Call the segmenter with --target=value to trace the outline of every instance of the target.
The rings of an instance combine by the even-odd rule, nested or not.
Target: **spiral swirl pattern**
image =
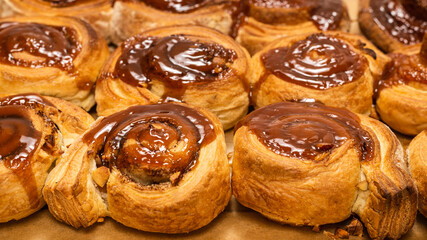
[[[115,75],[117,75],[124,81],[135,86],[143,82],[148,82],[155,79],[165,82],[175,87],[181,87],[186,84],[197,82],[212,81],[223,74],[228,70],[227,64],[231,64],[236,57],[234,50],[226,49],[217,44],[210,44],[193,41],[183,36],[174,35],[162,38],[150,37],[145,37],[141,39],[137,37],[129,40],[124,45],[123,53],[119,59],[115,69]]]
[[[375,21],[381,29],[385,30],[400,42],[407,45],[421,42],[426,31],[427,33],[427,23],[425,6],[412,6],[416,1],[390,0],[377,0],[375,1],[371,0],[370,5]],[[409,1],[412,4],[402,4]]]
[[[314,89],[327,89],[345,84],[359,79],[364,73],[367,63],[366,59],[350,49],[350,46],[339,39],[323,34],[313,34],[289,47],[281,47],[268,51],[260,57],[267,71],[286,81]]]
[[[352,139],[357,147],[361,160],[368,160],[372,158],[373,154],[373,142],[369,134],[360,126],[358,117],[354,114],[347,110],[329,107],[316,103],[298,103],[282,102],[258,109],[249,115],[236,126],[236,130],[242,126],[247,126],[250,131],[254,133],[263,144],[276,153],[281,155],[303,159],[316,160],[318,156],[323,156],[327,153],[340,146],[346,141]]]
[[[77,56],[81,49],[81,45],[77,39],[77,35],[76,31],[70,28],[61,26],[62,27],[33,23],[4,22],[0,24],[0,61],[6,64],[33,68],[48,67],[57,67],[69,71],[73,70],[73,59]]]
[[[95,149],[102,149],[98,153],[101,157],[103,166],[116,167],[123,173],[134,180],[146,184],[160,183],[170,181],[172,177],[176,178],[190,169],[194,165],[201,147],[214,139],[214,128],[210,120],[196,110],[178,104],[163,104],[157,105],[134,106],[105,118],[89,132],[84,137],[84,141],[93,145]]]

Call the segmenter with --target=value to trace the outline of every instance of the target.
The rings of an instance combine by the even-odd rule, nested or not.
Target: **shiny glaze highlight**
[[[360,120],[357,115],[347,110],[343,109],[328,107],[318,103],[305,103],[281,102],[264,107],[254,111],[241,121],[235,128],[236,132],[241,127],[246,126],[250,132],[256,135],[259,141],[269,149],[277,154],[288,157],[317,161],[323,159],[327,156],[335,149],[339,147],[347,141],[352,141],[359,153],[361,162],[373,159],[374,143],[369,133],[362,128],[360,124]]]
[[[81,49],[81,45],[78,40],[76,31],[68,27],[60,26],[53,26],[36,23],[12,22],[2,22],[0,25],[0,62],[10,65],[34,68],[49,67],[57,67],[69,71],[73,71],[73,61]],[[20,56],[17,54],[23,54]]]
[[[370,10],[376,23],[382,30],[386,31],[394,38],[400,42],[407,45],[413,44],[421,42],[425,32],[427,32],[427,8],[420,6],[415,7],[411,4],[405,2],[410,2],[416,5],[416,1],[392,0],[370,0]]]
[[[168,103],[166,104],[135,106],[102,119],[95,127],[83,136],[83,141],[90,145],[98,146],[101,165],[117,168],[131,178],[136,179],[147,176],[152,179],[154,183],[169,181],[173,174],[182,175],[195,165],[201,147],[215,140],[215,131],[212,122],[198,111],[182,105]]]
[[[191,40],[184,36],[180,35],[173,35],[161,38],[155,37],[135,37],[130,39],[123,44],[122,54],[118,59],[112,75],[133,86],[140,86],[149,85],[150,81],[157,80],[163,82],[165,86],[165,91],[163,99],[169,97],[181,100],[182,96],[185,91],[187,85],[192,84],[211,82],[219,80],[225,76],[229,71],[229,67],[237,57],[236,53],[232,49],[227,49],[215,43],[205,43]]]
[[[360,78],[363,74],[367,65],[367,60],[352,50],[350,46],[339,39],[334,37],[322,34],[313,34],[303,40],[296,42],[289,47],[281,47],[270,50],[260,56],[266,70],[266,75],[273,74],[280,79],[309,88],[323,90],[343,85],[347,83],[355,81]],[[265,77],[260,80],[258,84],[261,84]]]

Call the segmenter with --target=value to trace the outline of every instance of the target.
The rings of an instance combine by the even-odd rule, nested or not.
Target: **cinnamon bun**
[[[320,31],[335,30],[348,31],[350,27],[350,21],[345,3],[341,0],[267,0],[246,0],[242,2],[240,13],[240,17],[237,21],[236,32],[237,41],[243,45],[252,55],[259,51],[267,44],[279,38],[299,34],[306,34]]]
[[[229,34],[232,30],[233,25],[235,20],[234,16],[237,12],[239,4],[239,0],[183,0],[179,1],[169,0],[116,0],[114,4],[114,12],[111,23],[113,40],[115,43],[119,43],[132,36],[139,33],[153,28],[176,25],[195,25],[213,28],[225,34]]]
[[[382,120],[395,130],[408,135],[416,135],[427,128],[427,33],[421,48],[420,44],[404,48],[401,51],[389,54],[392,60],[386,67],[383,75],[376,85],[376,108]]]
[[[53,164],[62,154],[66,147],[70,143],[86,130],[93,121],[92,117],[79,107],[63,100],[31,93],[0,97],[0,215],[0,222],[4,222],[21,219],[39,210],[45,203],[42,197],[42,189],[48,174]]]
[[[282,102],[261,108],[251,113],[237,125],[234,137],[234,151],[232,180],[233,194],[240,203],[261,213],[271,219],[285,224],[316,226],[343,221],[353,213],[358,214],[372,239],[399,238],[411,228],[415,221],[417,209],[417,189],[408,171],[402,146],[395,135],[383,124],[377,120],[342,109],[329,107],[316,103],[296,103]]]
[[[75,227],[88,227],[104,217],[109,216],[124,225],[145,231],[168,233],[183,233],[195,230],[206,225],[222,211],[228,203],[231,193],[229,166],[226,154],[224,134],[220,122],[211,112],[198,108],[193,108],[181,103],[168,103],[164,104],[133,106],[109,116],[99,118],[65,153],[63,158],[50,174],[43,190],[44,197],[52,214],[59,220]]]
[[[21,15],[28,16],[48,16],[52,17],[57,16],[70,16],[80,18],[89,23],[105,38],[109,37],[110,31],[110,25],[109,25],[112,13],[112,0],[24,0],[2,0],[2,11],[0,12],[0,16],[5,17],[17,16]]]
[[[137,104],[150,104],[162,101],[181,101],[210,110],[218,116],[225,129],[231,128],[242,117],[246,114],[249,103],[247,80],[249,54],[231,38],[212,29],[195,26],[181,26],[179,27],[167,27],[150,30],[130,38],[115,50],[104,66],[96,86],[96,94],[97,110],[100,115],[104,116]]]
[[[388,52],[392,52],[409,45],[413,45],[421,42],[426,31],[427,33],[427,2],[422,0],[360,0],[359,25],[363,33],[375,44],[384,51]]]
[[[300,35],[278,39],[253,56],[251,62],[251,69],[252,101],[256,108],[283,101],[300,101],[308,98],[330,106],[346,108],[357,113],[369,114],[372,108],[373,83],[375,78],[381,76],[384,66],[389,60],[387,56],[383,54],[365,39],[357,35],[333,32],[326,32],[307,35]]]
[[[91,27],[81,20],[69,17],[14,17],[0,19],[0,94],[7,94],[31,92],[36,92],[43,95],[58,97],[73,102],[88,111],[95,103],[93,87],[99,72],[108,55],[108,48],[103,38]]]

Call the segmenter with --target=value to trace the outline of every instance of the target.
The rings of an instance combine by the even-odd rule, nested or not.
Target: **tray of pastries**
[[[424,239],[427,233],[427,2],[423,0],[25,0],[0,0],[0,239],[74,239],[78,238],[209,239]]]

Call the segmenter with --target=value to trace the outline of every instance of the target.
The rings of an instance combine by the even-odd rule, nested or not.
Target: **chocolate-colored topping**
[[[21,181],[29,199],[32,204],[31,208],[35,208],[39,205],[38,198],[38,193],[35,178],[31,166],[30,160],[38,146],[41,139],[41,133],[35,129],[31,121],[25,106],[14,106],[2,105],[0,108],[0,161],[4,161],[5,166],[11,170],[18,178]]]
[[[299,41],[288,47],[281,47],[270,50],[262,55],[261,59],[267,71],[267,74],[272,74],[286,81],[306,87],[314,89],[327,89],[345,84],[359,79],[363,74],[367,65],[367,60],[352,50],[349,45],[334,37],[321,34],[313,34],[303,40]],[[262,84],[262,78],[258,84]]]
[[[161,38],[153,37],[139,37],[131,38],[122,45],[123,51],[116,64],[113,76],[118,77],[123,81],[131,85],[136,86],[147,84],[154,80],[162,81],[165,85],[166,90],[163,98],[172,97],[180,100],[188,84],[204,83],[219,80],[229,71],[229,65],[237,58],[236,54],[233,50],[227,49],[215,43],[205,43],[194,41],[180,35],[173,35]]]
[[[397,53],[393,53],[388,55],[392,58],[392,61],[386,65],[383,75],[376,85],[374,97],[377,98],[382,90],[396,85],[401,85],[408,84],[412,82],[416,82],[427,85],[427,66],[423,61],[420,55],[408,55]]]
[[[249,4],[247,4],[247,0],[243,0],[235,2],[234,2],[228,9],[230,13],[233,20],[231,27],[230,33],[229,34],[232,38],[236,38],[238,34],[239,30],[245,21],[247,16],[249,12]]]
[[[208,4],[213,1],[203,0],[139,0],[150,6],[159,10],[171,12],[176,13],[188,13],[199,9],[204,6]]]
[[[168,103],[155,105],[134,106],[105,118],[97,124],[94,128],[84,135],[83,141],[88,144],[94,144],[100,150],[99,155],[103,165],[116,167],[131,177],[138,177],[146,175],[164,181],[176,173],[182,174],[189,170],[194,165],[201,147],[215,140],[215,130],[211,121],[196,110],[182,105]]]
[[[348,140],[352,140],[360,154],[360,159],[366,161],[372,159],[374,148],[374,143],[369,133],[360,126],[360,120],[357,115],[347,110],[343,109],[328,107],[318,103],[300,103],[282,102],[264,107],[254,111],[236,125],[236,130],[243,126],[247,126],[249,131],[257,136],[260,142],[272,151],[276,153],[284,156],[310,160],[320,160],[319,158],[325,157],[334,149],[339,147]]]
[[[398,41],[407,45],[418,43],[422,40],[424,33],[427,32],[427,15],[416,13],[420,11],[425,13],[426,9],[414,11],[414,5],[409,4],[407,8],[403,6],[401,1],[397,0],[370,0],[370,7],[375,21],[382,30],[386,31],[394,38]],[[416,4],[416,1],[409,1],[415,4]],[[420,6],[418,7],[422,9],[424,7]]]
[[[25,94],[20,94],[7,96],[2,98],[0,98],[0,106],[9,105],[25,105],[27,106],[33,104],[42,104],[48,106],[54,106],[52,103],[42,96],[36,93],[23,93]]]
[[[310,18],[317,27],[322,30],[333,30],[338,29],[341,21],[345,13],[345,10],[341,0],[249,0],[249,4],[254,6],[273,9],[273,8],[280,9],[290,9],[288,8],[298,9],[301,11],[306,11],[310,14]],[[268,23],[281,23],[279,22],[265,22]],[[257,20],[263,21],[264,18]]]
[[[82,1],[82,0],[44,0],[42,1],[49,2],[50,2],[52,7],[67,7],[73,5],[78,1]],[[88,0],[84,0],[83,1],[87,1]]]
[[[73,70],[73,60],[77,55],[81,49],[81,45],[77,39],[77,33],[73,29],[62,26],[53,26],[34,23],[2,22],[0,25],[0,62],[11,65],[35,68],[46,67],[57,67],[69,71]]]

